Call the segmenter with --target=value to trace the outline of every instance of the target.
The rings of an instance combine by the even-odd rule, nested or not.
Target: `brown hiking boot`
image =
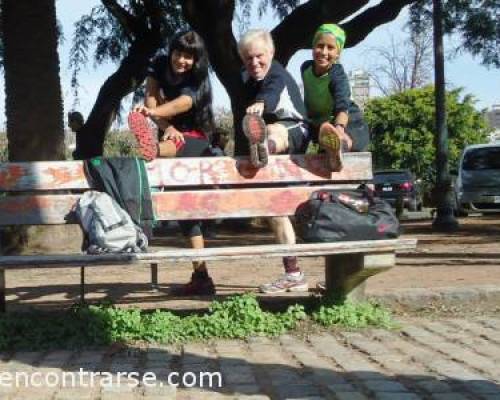
[[[180,288],[174,291],[173,295],[180,296],[191,296],[214,295],[216,294],[215,286],[212,279],[207,272],[198,272],[196,271],[192,273],[191,280]]]

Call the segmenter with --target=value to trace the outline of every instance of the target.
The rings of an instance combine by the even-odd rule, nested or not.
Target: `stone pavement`
[[[434,320],[422,318],[401,320],[401,329],[396,331],[379,330],[315,332],[304,339],[290,335],[274,339],[256,337],[246,341],[219,341],[178,346],[148,346],[124,349],[112,348],[77,351],[46,351],[7,353],[1,354],[0,369],[0,399],[59,400],[99,399],[103,400],[218,399],[314,399],[361,400],[365,399],[398,400],[430,399],[445,400],[500,399],[500,317],[482,317]],[[82,369],[87,374],[81,382],[77,378],[74,387],[62,387],[62,374]],[[16,373],[31,377],[32,387],[9,387],[4,384]],[[157,379],[155,387],[152,380],[147,380],[146,384],[137,385],[139,375],[123,376],[127,372],[149,377],[154,373]],[[172,372],[181,372],[187,387],[196,384],[195,388],[169,386],[167,382],[178,382],[181,375],[173,377]],[[89,372],[102,372],[100,377],[95,376],[92,386]],[[213,387],[209,388],[208,374],[200,374],[211,372]],[[222,386],[218,387],[218,376],[222,376]],[[71,380],[66,374],[65,381],[71,386]]]

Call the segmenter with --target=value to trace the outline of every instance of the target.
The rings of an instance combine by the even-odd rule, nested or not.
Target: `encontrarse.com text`
[[[222,387],[222,376],[220,372],[185,372],[181,373],[177,372],[171,372],[161,379],[157,379],[156,373],[150,372],[141,373],[137,372],[115,372],[117,373],[106,372],[84,371],[81,367],[79,371],[68,371],[58,372],[52,371],[44,373],[40,371],[30,372],[17,371],[9,372],[8,371],[0,372],[0,387],[93,387],[98,386],[102,387],[123,386],[135,387],[139,385],[145,387],[169,386],[198,387],[218,388]]]

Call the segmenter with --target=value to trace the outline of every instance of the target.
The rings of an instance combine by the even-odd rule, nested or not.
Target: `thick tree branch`
[[[203,37],[207,48],[211,64],[217,76],[228,92],[229,96],[233,99],[241,93],[241,79],[240,74],[241,62],[237,50],[237,43],[232,30],[232,24],[235,8],[235,0],[209,0],[205,1],[193,0],[184,0],[182,4],[183,15],[192,28]]]
[[[151,30],[154,32],[160,32],[162,14],[163,14],[158,0],[144,0],[144,8],[146,12],[150,19],[151,23]]]
[[[125,33],[129,41],[131,42],[137,34],[139,28],[139,24],[136,18],[135,18],[114,0],[100,0],[109,13],[118,21]]]
[[[346,47],[352,47],[356,45],[366,38],[368,34],[372,32],[377,27],[393,20],[397,17],[402,9],[406,6],[420,0],[385,0],[375,6],[370,8],[343,25],[343,27],[347,34]]]
[[[315,31],[320,24],[328,22],[335,23],[341,21],[359,10],[370,2],[367,0],[338,1],[326,0],[311,0],[297,8],[272,30],[273,37],[277,46],[276,51],[276,57],[282,64],[286,65],[295,52],[302,49],[310,48],[312,39]]]

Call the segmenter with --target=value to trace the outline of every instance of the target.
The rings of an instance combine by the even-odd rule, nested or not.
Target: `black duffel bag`
[[[400,233],[400,226],[397,217],[389,204],[379,198],[373,196],[373,192],[366,187],[361,187],[356,190],[321,190],[314,192],[309,200],[298,207],[295,214],[297,234],[306,242],[331,242],[365,240],[388,239],[397,238]]]

